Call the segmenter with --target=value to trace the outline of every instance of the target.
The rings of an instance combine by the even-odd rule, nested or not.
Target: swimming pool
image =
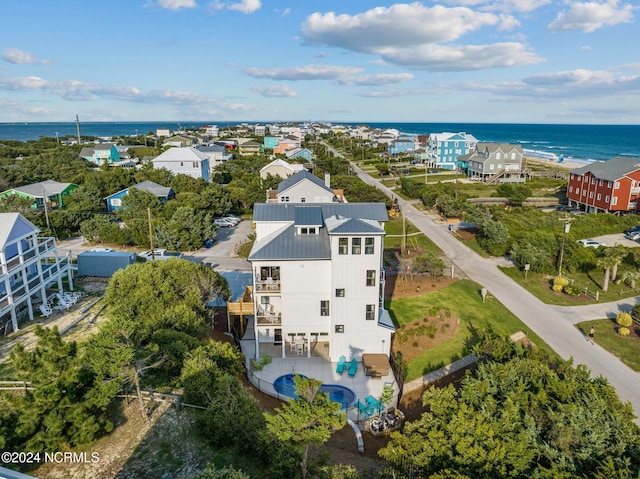
[[[319,387],[321,391],[329,394],[330,399],[341,404],[341,409],[345,409],[350,406],[355,402],[355,393],[350,389],[341,385],[331,384],[323,384]],[[296,397],[295,388],[295,374],[288,374],[279,377],[275,380],[273,386],[276,392],[285,396],[294,398]],[[304,378],[307,377],[303,375],[298,375]]]

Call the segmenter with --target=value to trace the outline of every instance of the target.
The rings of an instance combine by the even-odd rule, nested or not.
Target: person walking
[[[591,327],[589,331],[588,338],[589,338],[588,340],[593,344],[595,344],[594,341],[595,328],[593,327]]]

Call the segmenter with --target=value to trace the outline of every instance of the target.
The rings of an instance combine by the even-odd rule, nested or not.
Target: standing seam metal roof
[[[619,156],[606,161],[597,161],[576,169],[570,171],[571,174],[580,175],[589,172],[596,178],[608,181],[615,181],[623,177],[628,174],[640,169],[640,159],[638,158]]]
[[[384,203],[320,203],[315,205],[320,208],[324,219],[336,215],[347,218],[356,218],[372,220],[384,222],[388,221],[388,214]],[[278,222],[289,221],[293,222],[295,219],[295,207],[306,206],[310,205],[306,203],[255,203],[254,208],[253,221]]]

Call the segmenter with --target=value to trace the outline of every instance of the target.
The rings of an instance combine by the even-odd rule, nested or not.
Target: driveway
[[[576,364],[585,364],[591,371],[593,375],[605,377],[616,390],[621,399],[631,403],[636,414],[640,413],[640,376],[604,349],[587,341],[583,334],[574,325],[578,322],[611,316],[622,310],[628,310],[637,303],[638,298],[633,298],[618,302],[588,306],[566,307],[547,305],[498,270],[492,260],[481,257],[451,235],[446,225],[438,225],[406,201],[398,197],[399,204],[405,215],[414,225],[434,242],[452,262],[457,270],[463,271],[466,276],[487,288],[490,293],[546,342],[558,354],[565,359],[573,358]],[[397,197],[392,191],[371,177],[352,162],[353,171],[366,183],[375,186],[391,197]],[[330,148],[336,155],[343,155]]]

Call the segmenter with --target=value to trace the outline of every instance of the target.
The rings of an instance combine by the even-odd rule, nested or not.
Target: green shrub
[[[632,318],[630,314],[626,312],[621,312],[617,314],[616,319],[617,324],[624,327],[624,328],[628,328],[632,323]]]
[[[626,327],[621,327],[618,329],[618,333],[623,336],[627,336],[630,334],[630,330]]]
[[[563,287],[563,292],[568,295],[571,296],[577,296],[581,294],[581,288],[575,284],[568,284]]]

